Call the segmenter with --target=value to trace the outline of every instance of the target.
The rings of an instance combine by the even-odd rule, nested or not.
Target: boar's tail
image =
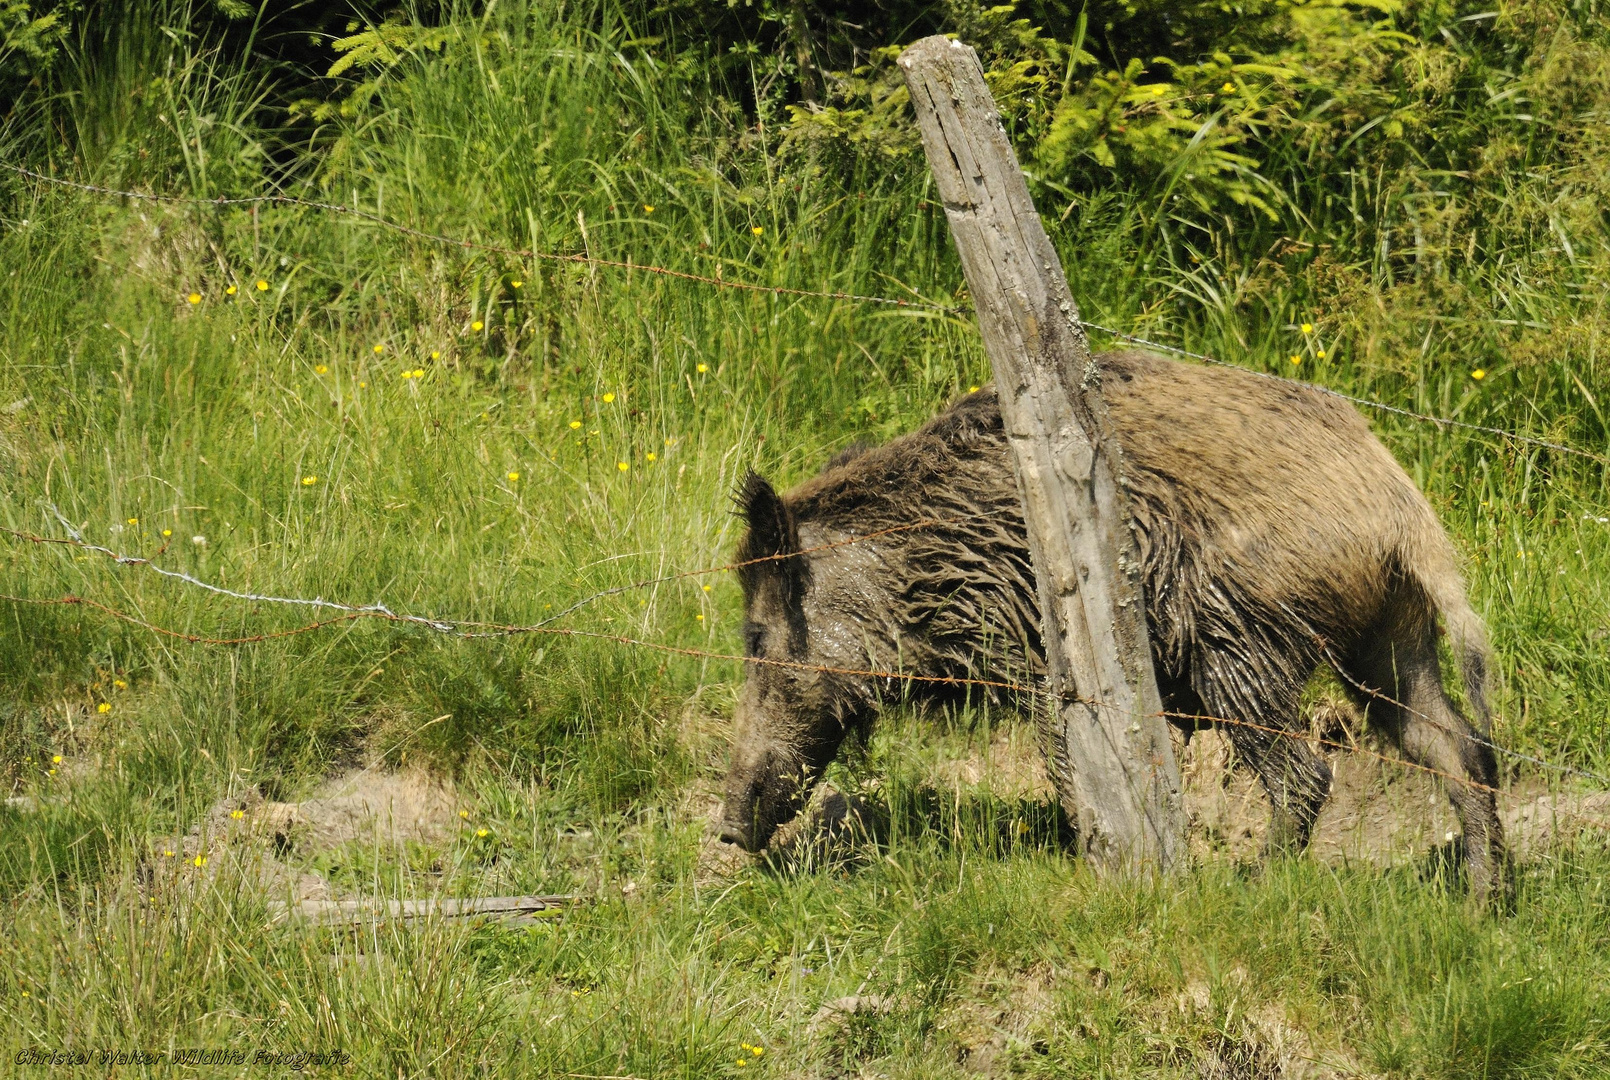
[[[1409,574],[1420,587],[1442,618],[1443,626],[1460,671],[1474,726],[1484,737],[1490,732],[1489,683],[1493,666],[1493,655],[1484,621],[1470,605],[1452,546],[1438,525],[1435,531],[1422,537],[1417,558],[1406,561]]]

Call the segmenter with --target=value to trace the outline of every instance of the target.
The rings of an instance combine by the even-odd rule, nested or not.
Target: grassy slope
[[[397,1074],[797,1075],[865,1066],[892,1075],[944,1075],[997,1009],[1038,1003],[1007,1058],[1030,1074],[1194,1075],[1201,1054],[1233,1059],[1273,1023],[1305,1032],[1317,1057],[1403,1075],[1595,1075],[1610,1067],[1605,851],[1588,846],[1527,870],[1512,918],[1472,916],[1439,880],[1291,862],[1258,874],[1216,865],[1168,887],[1133,890],[1098,884],[1036,830],[1002,850],[986,830],[915,820],[881,860],[839,871],[701,873],[688,792],[717,777],[737,667],[543,637],[465,642],[369,623],[227,651],[167,643],[85,609],[6,606],[0,631],[1,751],[15,791],[40,798],[40,810],[0,809],[8,964],[0,985],[7,1049],[33,1044],[346,1046],[374,1073]],[[594,589],[723,561],[733,538],[727,495],[748,465],[793,481],[853,437],[904,431],[987,370],[969,325],[853,303],[754,296],[645,275],[468,255],[315,213],[126,207],[11,185],[0,262],[9,284],[0,335],[0,418],[4,525],[53,533],[52,504],[97,539],[234,586],[460,617],[531,623]],[[425,72],[399,78],[330,156],[336,194],[449,233],[809,288],[948,296],[960,278],[920,173],[870,163],[819,171],[769,157],[766,132],[740,132],[688,66],[668,66],[624,44],[630,33],[541,17],[516,30],[488,25]],[[385,929],[358,941],[264,928],[261,897],[197,883],[153,909],[136,901],[142,864],[224,793],[251,783],[292,798],[328,768],[371,754],[455,772],[487,838],[452,845],[450,888],[598,892],[599,904],[537,930]],[[1390,419],[1378,428],[1443,510],[1505,663],[1501,739],[1605,769],[1609,529],[1599,472]],[[1460,336],[1440,334],[1404,372],[1367,365],[1365,343],[1336,339],[1316,376],[1333,385],[1510,426],[1548,431],[1549,412],[1610,389],[1592,352],[1471,382]],[[230,635],[293,627],[305,613],[212,600],[91,556],[10,544],[0,591],[39,597],[81,592],[181,630]],[[225,121],[252,96],[217,72],[125,116],[109,105],[84,145],[179,152],[199,193],[253,154]],[[1215,272],[1141,271],[1113,203],[1071,213],[1057,235],[1090,318],[1123,320]],[[737,588],[719,574],[605,599],[570,624],[730,652],[736,642]],[[1307,298],[1297,291],[1247,306],[1188,306],[1181,327],[1194,343],[1272,370],[1309,345],[1290,325]],[[940,732],[897,719],[853,770],[883,779],[894,803],[916,786],[895,750],[921,740],[959,751],[987,736],[988,721],[963,717]],[[887,997],[888,1013],[808,1029],[820,1003],[853,992]],[[1373,333],[1430,342],[1423,312],[1385,297]],[[374,882],[409,878],[392,854],[349,852]],[[955,812],[976,825],[1001,811],[964,791]],[[739,1068],[740,1043],[759,1041],[767,1055]]]

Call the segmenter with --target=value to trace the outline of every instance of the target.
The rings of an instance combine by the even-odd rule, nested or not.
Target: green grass
[[[837,776],[875,791],[897,825],[884,848],[853,860],[716,870],[700,861],[704,793],[718,785],[739,667],[564,637],[463,640],[371,621],[224,650],[163,639],[89,609],[0,603],[0,761],[19,804],[0,809],[3,1054],[38,1046],[346,1048],[362,1075],[954,1075],[1000,1032],[996,1069],[1029,1075],[1194,1076],[1215,1059],[1260,1077],[1278,1037],[1345,1075],[1590,1077],[1610,1071],[1608,849],[1588,841],[1524,868],[1513,913],[1482,915],[1431,869],[1208,863],[1173,882],[1132,887],[1100,882],[1062,848],[1054,808],[969,786],[937,793],[914,762],[975,747],[1002,718],[894,719]],[[725,291],[651,274],[495,257],[399,236],[356,219],[291,208],[233,211],[111,202],[4,178],[0,220],[0,525],[60,536],[54,506],[93,540],[241,590],[326,598],[442,617],[532,624],[596,590],[727,561],[736,536],[729,495],[749,466],[792,483],[852,440],[907,431],[988,370],[968,321],[848,302]],[[688,55],[657,56],[617,9],[533,6],[528,14],[459,21],[444,54],[401,65],[294,170],[309,191],[450,235],[809,289],[957,299],[961,277],[919,161],[779,156],[777,133],[750,126]],[[1602,453],[1608,376],[1592,347],[1541,357],[1537,335],[1481,315],[1525,300],[1536,319],[1594,341],[1602,254],[1584,254],[1572,289],[1543,277],[1527,297],[1336,283],[1319,273],[1256,281],[1215,259],[1176,269],[1138,249],[1132,205],[1098,193],[1052,227],[1085,314],[1268,370],[1286,371],[1411,408],[1573,441]],[[1601,465],[1382,415],[1376,429],[1431,496],[1461,550],[1502,660],[1497,736],[1506,746],[1610,772],[1610,524]],[[212,871],[149,885],[164,845],[244,788],[292,801],[328,774],[365,760],[452,776],[487,837],[398,852],[357,844],[318,858],[341,886],[394,893],[581,892],[592,902],[536,927],[385,926],[353,934],[270,926],[263,896],[219,846]],[[210,196],[255,190],[263,157],[284,148],[257,120],[262,85],[203,47],[133,41],[77,56],[78,127],[51,148],[24,131],[6,138],[78,177]],[[236,637],[294,628],[309,612],[219,599],[80,551],[5,541],[0,593],[35,598],[84,595],[182,632]],[[720,652],[737,651],[737,583],[717,574],[605,597],[566,625]],[[854,994],[880,1007],[811,1023],[825,1003]]]

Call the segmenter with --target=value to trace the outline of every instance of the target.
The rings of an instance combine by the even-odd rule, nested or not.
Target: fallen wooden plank
[[[274,902],[269,905],[274,923],[283,922],[295,918],[321,925],[361,923],[428,918],[463,918],[481,916],[502,920],[530,921],[537,917],[549,917],[581,902],[580,898],[572,895],[549,895],[478,898],[441,898],[406,900],[307,900],[296,903]]]

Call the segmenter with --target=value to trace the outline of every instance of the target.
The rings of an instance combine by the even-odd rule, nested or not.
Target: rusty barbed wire
[[[109,616],[188,643],[220,646],[253,644],[368,618],[417,626],[462,637],[487,637],[534,633],[595,638],[691,656],[805,668],[823,673],[984,687],[1030,692],[1025,685],[995,681],[800,665],[791,662],[713,653],[596,632],[554,627],[550,624],[602,598],[659,584],[858,543],[884,535],[968,520],[931,519],[788,553],[651,578],[598,591],[535,624],[522,626],[465,620],[451,620],[394,612],[384,604],[354,605],[318,598],[284,597],[233,590],[160,566],[147,557],[126,555],[85,540],[64,516],[52,509],[71,538],[49,538],[1,527],[0,531],[33,543],[69,545],[104,555],[119,565],[143,566],[160,575],[218,595],[250,602],[334,609],[344,614],[284,631],[233,638],[214,638],[171,630],[87,598],[73,596],[43,599],[0,596],[17,603],[72,604],[96,608]],[[283,205],[351,216],[407,236],[439,244],[521,258],[635,270],[713,286],[762,293],[859,302],[932,310],[945,314],[967,314],[970,308],[854,293],[803,289],[727,280],[718,273],[715,277],[630,261],[601,259],[582,253],[563,254],[503,246],[431,233],[355,207],[281,194],[212,199],[116,189],[49,176],[8,162],[0,162],[0,167],[37,181],[96,195],[160,203],[213,207]],[[1082,326],[1118,339],[1217,365],[1245,371],[1262,378],[1306,386],[1357,405],[1444,427],[1474,431],[1610,465],[1610,458],[1583,449],[1502,429],[1417,412],[1319,385],[1272,374],[1084,320]],[[1610,783],[1610,777],[1509,750],[1477,735],[1451,732],[1501,753],[1549,769]],[[1444,731],[1451,730],[1424,714],[1350,678],[1332,661],[1356,689],[1421,717]],[[1198,717],[1288,735],[1292,732],[1224,718]]]
[[[1026,684],[958,676],[933,676],[868,669],[847,668],[770,658],[731,654],[644,640],[625,635],[538,624],[510,624],[475,620],[439,621],[434,624],[374,607],[350,611],[335,618],[318,621],[281,631],[233,638],[212,637],[174,630],[151,622],[139,616],[75,594],[53,597],[26,597],[0,593],[0,601],[37,606],[82,606],[97,609],[116,619],[157,634],[196,645],[229,646],[251,644],[298,635],[364,619],[401,624],[426,625],[455,637],[470,639],[538,635],[597,640],[696,658],[731,661],[817,673],[952,686],[975,686],[1021,692],[1033,692]]]
[[[219,595],[248,602],[331,609],[343,612],[343,617],[311,623],[289,631],[234,639],[204,638],[151,626],[146,627],[163,635],[211,645],[247,644],[300,634],[364,617],[421,626],[439,633],[466,638],[490,638],[548,631],[553,623],[600,599],[668,582],[712,574],[858,544],[884,536],[949,524],[963,524],[989,515],[977,514],[951,519],[927,519],[805,548],[798,552],[771,555],[645,579],[596,591],[553,615],[528,625],[440,618],[393,612],[386,604],[355,605],[318,598],[311,599],[236,591],[160,566],[148,557],[126,555],[86,540],[56,506],[50,509],[69,537],[45,537],[0,525],[0,533],[31,543],[73,547],[103,555],[118,565],[140,566],[166,577]],[[1500,754],[1564,774],[1587,777],[1610,787],[1610,776],[1578,767],[1562,765],[1499,745],[1477,732],[1456,730],[1375,688],[1367,687],[1351,675],[1330,648],[1328,642],[1309,627],[1309,632],[1335,671],[1361,693],[1407,711],[1446,734],[1475,743]],[[970,681],[946,677],[922,677],[875,671],[819,669],[828,673],[887,679],[905,678],[965,686]],[[1023,685],[981,680],[975,684],[1027,694],[1031,689]],[[74,597],[70,602],[99,608],[124,621],[139,621],[97,603]],[[568,631],[568,636],[590,636],[588,631]],[[754,659],[737,656],[716,656],[728,660]],[[661,647],[630,639],[630,643]],[[602,634],[610,640],[629,640]],[[764,661],[788,666],[792,663]]]
[[[1343,392],[1317,383],[1293,379],[1238,364],[1087,321],[1081,320],[1081,325],[1087,330],[1094,330],[1128,342],[1162,350],[1213,365],[1240,370],[1261,378],[1309,387],[1321,393],[1376,410],[1446,427],[1457,428],[1495,436],[1561,453],[1583,457],[1610,466],[1610,458],[1595,452],[1498,428],[1421,413]]]
[[[207,198],[117,189],[50,176],[10,162],[0,161],[0,168],[40,182],[95,195],[159,203],[218,208],[269,204],[297,207],[350,216],[404,235],[449,247],[500,254],[507,257],[631,270],[723,288],[757,293],[876,304],[956,316],[972,313],[971,307],[918,299],[911,300],[847,292],[806,289],[729,280],[719,275],[723,264],[717,263],[717,276],[702,275],[650,264],[597,258],[584,252],[568,253],[543,252],[453,237],[402,224],[380,214],[350,206],[276,193],[255,196]],[[1123,340],[1215,365],[1245,371],[1259,377],[1304,386],[1360,406],[1429,424],[1481,433],[1609,465],[1610,457],[1596,452],[1508,430],[1415,411],[1336,390],[1316,383],[1293,379],[1112,328],[1083,319],[1080,326]]]
[[[50,509],[69,537],[46,537],[0,525],[0,533],[34,544],[68,546],[104,555],[118,565],[143,567],[163,576],[227,597],[253,603],[266,603],[315,608],[325,607],[353,614],[376,614],[422,625],[445,633],[464,623],[421,616],[393,613],[385,604],[355,605],[318,598],[311,599],[242,592],[204,581],[184,572],[164,568],[148,557],[127,555],[88,541],[55,506]],[[534,625],[548,625],[600,599],[669,582],[741,569],[747,567],[859,544],[886,536],[945,525],[964,524],[990,516],[980,513],[953,518],[933,518],[811,546],[798,551],[765,556],[644,579],[596,591]]]
[[[548,626],[504,624],[464,621],[456,626],[485,628],[474,631],[454,630],[455,636],[473,638],[535,634],[602,641],[698,659],[730,661],[818,673],[961,687],[976,686],[1033,695],[1040,689],[1028,684],[960,676],[925,676],[912,673],[848,668],[719,652],[640,639],[625,635]],[[113,618],[164,637],[195,645],[240,646],[290,637],[364,619],[403,624],[411,620],[379,610],[357,611],[277,632],[229,638],[200,635],[174,630],[92,599],[72,594],[58,597],[26,597],[0,593],[0,601],[37,606],[81,606],[98,610]],[[1518,798],[1520,794],[1454,774],[1402,757],[1392,757],[1358,744],[1330,740],[1309,731],[1280,728],[1240,719],[1205,714],[1163,710],[1153,716],[1248,729],[1286,738],[1298,739],[1342,751],[1360,753],[1478,790]],[[1080,698],[1080,703],[1099,708],[1110,707],[1098,700]],[[1556,768],[1596,778],[1594,773],[1565,766]],[[1557,811],[1595,821],[1561,807]]]
[[[256,196],[206,198],[121,190],[53,177],[7,162],[0,162],[0,167],[41,182],[94,194],[149,202],[217,208],[266,204],[305,208],[351,216],[404,235],[451,247],[486,252],[515,258],[633,270],[723,288],[760,293],[857,302],[951,314],[966,314],[969,309],[922,299],[911,300],[845,292],[805,289],[729,280],[720,275],[724,264],[718,263],[716,276],[702,275],[650,264],[597,258],[584,252],[560,253],[517,248],[437,234],[397,222],[373,212],[349,206],[276,193]]]

